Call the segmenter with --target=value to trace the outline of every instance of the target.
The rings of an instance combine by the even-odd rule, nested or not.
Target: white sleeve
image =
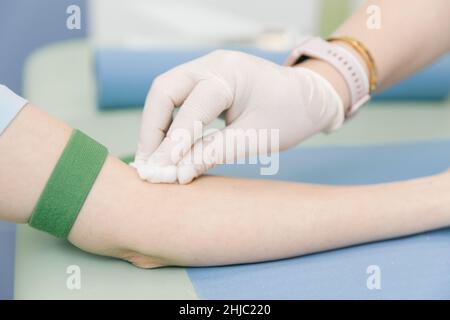
[[[5,86],[0,84],[0,136],[5,129],[6,129],[22,108],[24,106],[28,103],[25,99],[17,95]]]

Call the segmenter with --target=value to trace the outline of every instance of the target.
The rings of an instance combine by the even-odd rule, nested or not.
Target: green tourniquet
[[[103,165],[108,153],[106,148],[80,131],[74,130],[43,191],[32,213],[29,223],[29,225],[37,229],[44,231],[61,238],[67,237]]]

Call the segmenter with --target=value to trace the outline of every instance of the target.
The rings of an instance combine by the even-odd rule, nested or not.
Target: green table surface
[[[111,299],[167,299],[196,299],[197,296],[184,268],[166,268],[150,270],[139,269],[123,261],[92,255],[81,251],[67,243],[32,229],[25,225],[20,225],[17,234],[15,286],[15,299],[94,299],[98,298]],[[74,127],[79,128],[108,147],[112,153],[117,155],[132,154],[135,149],[140,122],[140,109],[103,112],[97,112],[95,94],[94,65],[90,45],[85,41],[71,41],[58,43],[45,47],[33,53],[28,59],[24,72],[24,94],[33,104],[37,105],[52,115],[64,120]],[[450,138],[450,101],[436,103],[421,102],[417,103],[372,103],[366,107],[340,131],[330,135],[319,135],[305,142],[301,146],[381,144],[409,142]],[[72,265],[80,266],[81,273],[81,290],[69,290],[66,285],[68,277],[67,268]],[[224,124],[217,120],[212,126],[219,127]]]

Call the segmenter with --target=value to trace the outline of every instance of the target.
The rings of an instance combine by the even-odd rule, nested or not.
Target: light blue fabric
[[[8,127],[11,121],[15,118],[17,114],[27,102],[26,100],[18,96],[10,90],[4,85],[0,85],[0,136],[7,127]]]
[[[400,299],[450,299],[450,228],[418,235],[352,247],[295,258],[271,262],[246,265],[204,268],[189,268],[188,273],[201,299]],[[263,178],[342,185],[357,184],[369,184],[401,180],[430,175],[446,170],[450,165],[450,141],[417,144],[363,147],[329,147],[292,150],[282,154],[280,160],[280,170],[277,175]],[[215,168],[212,173],[231,176],[262,178],[259,174],[259,167],[255,165],[228,165]],[[381,290],[369,290],[365,284],[369,276],[366,272],[370,265],[377,265],[381,271]]]
[[[104,49],[96,49],[95,56],[98,106],[104,110],[115,108],[134,107],[142,107],[147,93],[154,78],[164,72],[179,64],[184,63],[209,53],[213,49],[191,50],[155,50],[147,51],[119,49]],[[448,95],[450,88],[450,54],[407,80],[403,81],[382,93],[376,95],[373,99],[400,100],[442,100]],[[279,64],[283,63],[289,52],[277,52],[260,50],[252,48],[243,48],[242,51],[259,56]]]

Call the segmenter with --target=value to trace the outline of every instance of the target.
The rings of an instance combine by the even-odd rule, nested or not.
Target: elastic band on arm
[[[63,238],[67,237],[106,159],[108,152],[106,148],[80,131],[74,130],[43,191],[32,213],[29,223],[29,225],[35,228],[49,233],[57,237]]]

